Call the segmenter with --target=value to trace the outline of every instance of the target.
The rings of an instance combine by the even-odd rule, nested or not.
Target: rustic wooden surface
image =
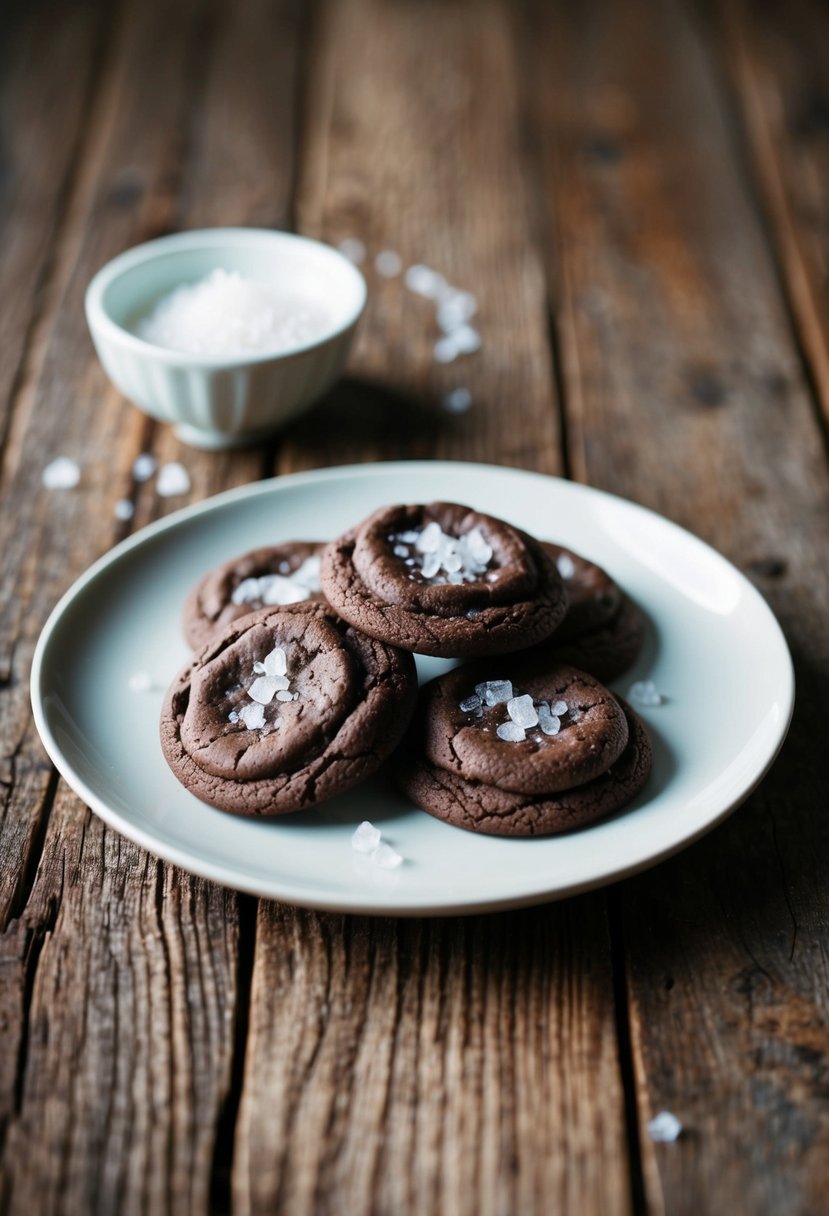
[[[588,4],[376,0],[42,3],[8,10],[2,43],[0,387],[0,724],[0,1030],[0,1212],[99,1213],[689,1213],[810,1214],[822,1210],[829,1181],[829,795],[824,736],[829,687],[827,426],[829,422],[829,23],[817,0],[750,5],[747,0],[601,0]],[[782,620],[798,667],[798,708],[789,741],[770,776],[730,822],[673,861],[612,889],[533,911],[447,921],[399,922],[318,914],[236,895],[173,869],[106,829],[54,775],[32,726],[26,680],[38,631],[62,590],[125,533],[190,500],[273,473],[351,461],[432,456],[494,461],[575,477],[650,505],[705,537],[754,578]],[[439,268],[481,300],[482,352],[448,368],[432,362],[429,308],[366,264],[373,300],[345,381],[266,449],[208,456],[188,449],[121,399],[104,378],[84,330],[82,291],[95,268],[129,244],[176,228],[229,223],[289,227],[336,242],[350,236]],[[189,497],[163,501],[130,476],[137,453],[185,463],[193,480]],[[40,471],[57,454],[76,457],[84,474],[75,491],[46,492]],[[645,1124],[662,1107],[676,1111],[688,1129],[675,1145],[652,1145]],[[442,411],[442,394],[462,382],[475,397],[468,414]],[[137,507],[130,525],[115,522],[112,504],[127,495]]]

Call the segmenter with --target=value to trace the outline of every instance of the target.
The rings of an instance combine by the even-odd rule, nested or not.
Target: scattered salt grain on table
[[[197,282],[181,286],[162,298],[148,315],[139,320],[135,332],[146,342],[185,353],[230,356],[264,353],[279,354],[305,345],[323,335],[330,323],[328,310],[296,294],[279,291],[267,284],[219,268]]]
[[[156,471],[157,463],[155,457],[148,453],[141,453],[134,461],[132,467],[132,474],[134,479],[139,482],[144,482],[150,479]]]
[[[660,706],[663,702],[663,698],[657,689],[653,681],[648,680],[634,682],[629,689],[628,696],[633,704],[646,708]]]
[[[656,1143],[667,1143],[677,1141],[683,1130],[683,1126],[680,1120],[671,1112],[663,1110],[647,1123],[647,1129],[651,1140]]]
[[[443,276],[423,264],[416,264],[409,267],[405,272],[404,281],[407,288],[414,293],[428,299],[438,299],[445,290],[447,285]]]
[[[134,504],[128,499],[123,498],[116,501],[113,511],[115,518],[125,522],[131,520],[134,514]]]
[[[359,264],[364,261],[366,254],[366,248],[364,243],[360,240],[356,238],[345,238],[338,246],[340,253],[354,264]]]
[[[354,832],[351,840],[352,848],[357,852],[370,855],[381,844],[381,831],[368,821],[363,821]]]
[[[54,459],[42,471],[42,484],[49,489],[67,489],[76,487],[80,480],[80,469],[76,461],[62,456]]]
[[[183,465],[177,462],[171,462],[161,467],[159,471],[156,487],[157,493],[162,497],[170,497],[186,493],[190,488],[190,477]]]
[[[384,250],[376,255],[374,266],[376,271],[381,277],[388,278],[392,278],[398,276],[402,269],[402,260],[397,252],[390,250]]]
[[[472,404],[472,395],[469,389],[464,387],[458,387],[446,394],[443,399],[443,406],[446,411],[453,414],[460,414],[469,410]]]

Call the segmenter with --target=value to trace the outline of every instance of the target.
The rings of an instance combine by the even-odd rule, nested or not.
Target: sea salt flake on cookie
[[[561,724],[559,716],[552,713],[550,708],[546,702],[542,702],[537,706],[538,723],[543,733],[550,736],[555,735],[559,733]]]
[[[239,719],[243,721],[248,730],[259,729],[265,724],[264,707],[260,704],[253,702],[242,707],[239,711]]]
[[[518,724],[512,721],[507,721],[498,726],[496,730],[497,735],[502,741],[515,742],[524,741],[526,736],[525,729]]]
[[[266,676],[260,676],[253,682],[248,690],[248,694],[254,702],[264,705],[268,705],[271,701],[278,690],[272,677]]]
[[[440,546],[443,534],[438,522],[432,521],[424,527],[422,531],[418,534],[415,544],[417,551],[426,554],[436,553]]]
[[[287,671],[287,658],[284,649],[280,647],[275,647],[265,658],[263,666],[264,672],[270,676],[285,676]],[[288,687],[287,683],[277,687]],[[256,671],[256,664],[254,668]]]
[[[507,704],[507,712],[512,722],[526,730],[537,724],[539,719],[531,696],[526,694],[511,698]]]
[[[560,699],[550,706],[550,713],[555,716],[560,717],[565,715],[568,711],[568,706],[566,702]]]
[[[485,691],[483,699],[488,706],[492,706],[509,702],[513,697],[513,687],[511,681],[489,681],[484,685]],[[476,692],[478,692],[478,686],[476,686]]]
[[[459,705],[460,709],[464,712],[474,712],[481,708],[481,697],[476,693],[460,702]]]
[[[556,563],[558,571],[563,580],[569,579],[573,577],[576,567],[571,557],[567,554],[561,553],[556,559]]]

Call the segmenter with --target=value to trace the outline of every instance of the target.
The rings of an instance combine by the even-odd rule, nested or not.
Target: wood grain
[[[160,864],[101,824],[65,788],[55,784],[29,719],[25,679],[35,638],[47,613],[64,587],[125,530],[111,515],[117,497],[137,500],[136,525],[183,503],[157,498],[152,480],[137,488],[130,472],[135,454],[148,448],[161,460],[182,459],[192,474],[192,499],[261,474],[264,457],[255,451],[210,458],[183,451],[171,433],[156,428],[107,386],[85,333],[82,293],[93,270],[120,249],[194,218],[201,223],[274,222],[289,215],[293,187],[291,74],[273,80],[269,41],[278,37],[283,66],[298,59],[298,6],[251,5],[236,19],[231,8],[182,4],[171,11],[131,2],[118,16],[112,47],[101,73],[50,276],[43,340],[31,358],[28,380],[16,397],[2,495],[6,580],[0,598],[7,678],[1,703],[14,749],[6,759],[7,796],[2,824],[2,968],[13,977],[0,1006],[9,1051],[0,1074],[0,1133],[6,1141],[0,1184],[0,1205],[14,1211],[203,1212],[225,1206],[227,1162],[226,1117],[232,1120],[234,1052],[239,1026],[244,901]],[[224,122],[255,123],[257,156],[268,143],[281,153],[278,162],[261,166],[255,189],[238,186],[250,171],[251,145],[229,146]],[[83,473],[78,490],[59,493],[40,490],[41,468],[56,453],[77,458]],[[227,73],[243,82],[231,97]]]
[[[643,1164],[649,1209],[673,1212],[805,1213],[818,1210],[827,1185],[829,1117],[825,1085],[829,1027],[824,940],[829,909],[822,874],[829,859],[829,832],[815,812],[829,792],[819,756],[829,660],[824,626],[829,498],[821,437],[756,205],[733,142],[734,120],[712,51],[681,4],[632,1],[539,13],[526,51],[535,64],[533,93],[538,125],[543,126],[557,302],[572,465],[580,477],[664,511],[710,541],[756,577],[782,619],[798,663],[799,707],[785,753],[756,796],[724,827],[684,856],[623,887],[619,933],[627,948]],[[675,1111],[687,1128],[679,1144],[657,1148],[648,1141],[644,1122],[663,1107]],[[724,695],[712,671],[711,696]]]
[[[373,921],[325,916],[265,903],[260,908],[244,1089],[239,1119],[234,1191],[238,1213],[441,1212],[480,1215],[558,1211],[621,1212],[629,1210],[612,1004],[608,1001],[609,948],[601,901],[588,897],[538,911],[452,921]]]
[[[829,420],[829,284],[827,214],[829,188],[829,15],[824,5],[808,0],[782,5],[754,6],[735,0],[712,10],[711,19],[725,72],[733,88],[750,150],[749,154],[768,221],[771,241],[779,260],[786,293],[800,343],[825,420]]]
[[[345,0],[321,5],[311,49],[297,218],[301,231],[335,242],[354,236],[366,243],[370,302],[358,348],[349,368],[355,379],[334,390],[326,402],[292,427],[280,455],[279,471],[325,464],[402,457],[455,458],[490,461],[553,472],[560,469],[558,413],[553,387],[541,258],[526,231],[529,195],[506,7],[500,3],[417,4]],[[423,262],[478,298],[482,350],[445,366],[433,361],[433,347],[439,336],[434,305],[407,290],[400,277],[384,279],[374,271],[374,255],[386,249],[397,251],[405,267]],[[441,407],[444,394],[458,386],[468,387],[475,403],[467,414],[452,416]]]

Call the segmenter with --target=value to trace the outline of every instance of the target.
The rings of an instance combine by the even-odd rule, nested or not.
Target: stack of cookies
[[[316,804],[366,779],[392,752],[399,786],[422,809],[457,826],[493,834],[543,835],[579,827],[624,807],[643,785],[650,769],[650,746],[636,713],[599,683],[622,674],[638,655],[645,631],[641,612],[602,569],[570,550],[542,541],[494,517],[451,502],[385,507],[333,542],[297,542],[251,552],[209,573],[192,592],[185,607],[185,634],[197,652],[168,692],[162,713],[161,744],[173,772],[199,799],[240,814],[275,815]],[[413,653],[466,661],[417,692]]]

